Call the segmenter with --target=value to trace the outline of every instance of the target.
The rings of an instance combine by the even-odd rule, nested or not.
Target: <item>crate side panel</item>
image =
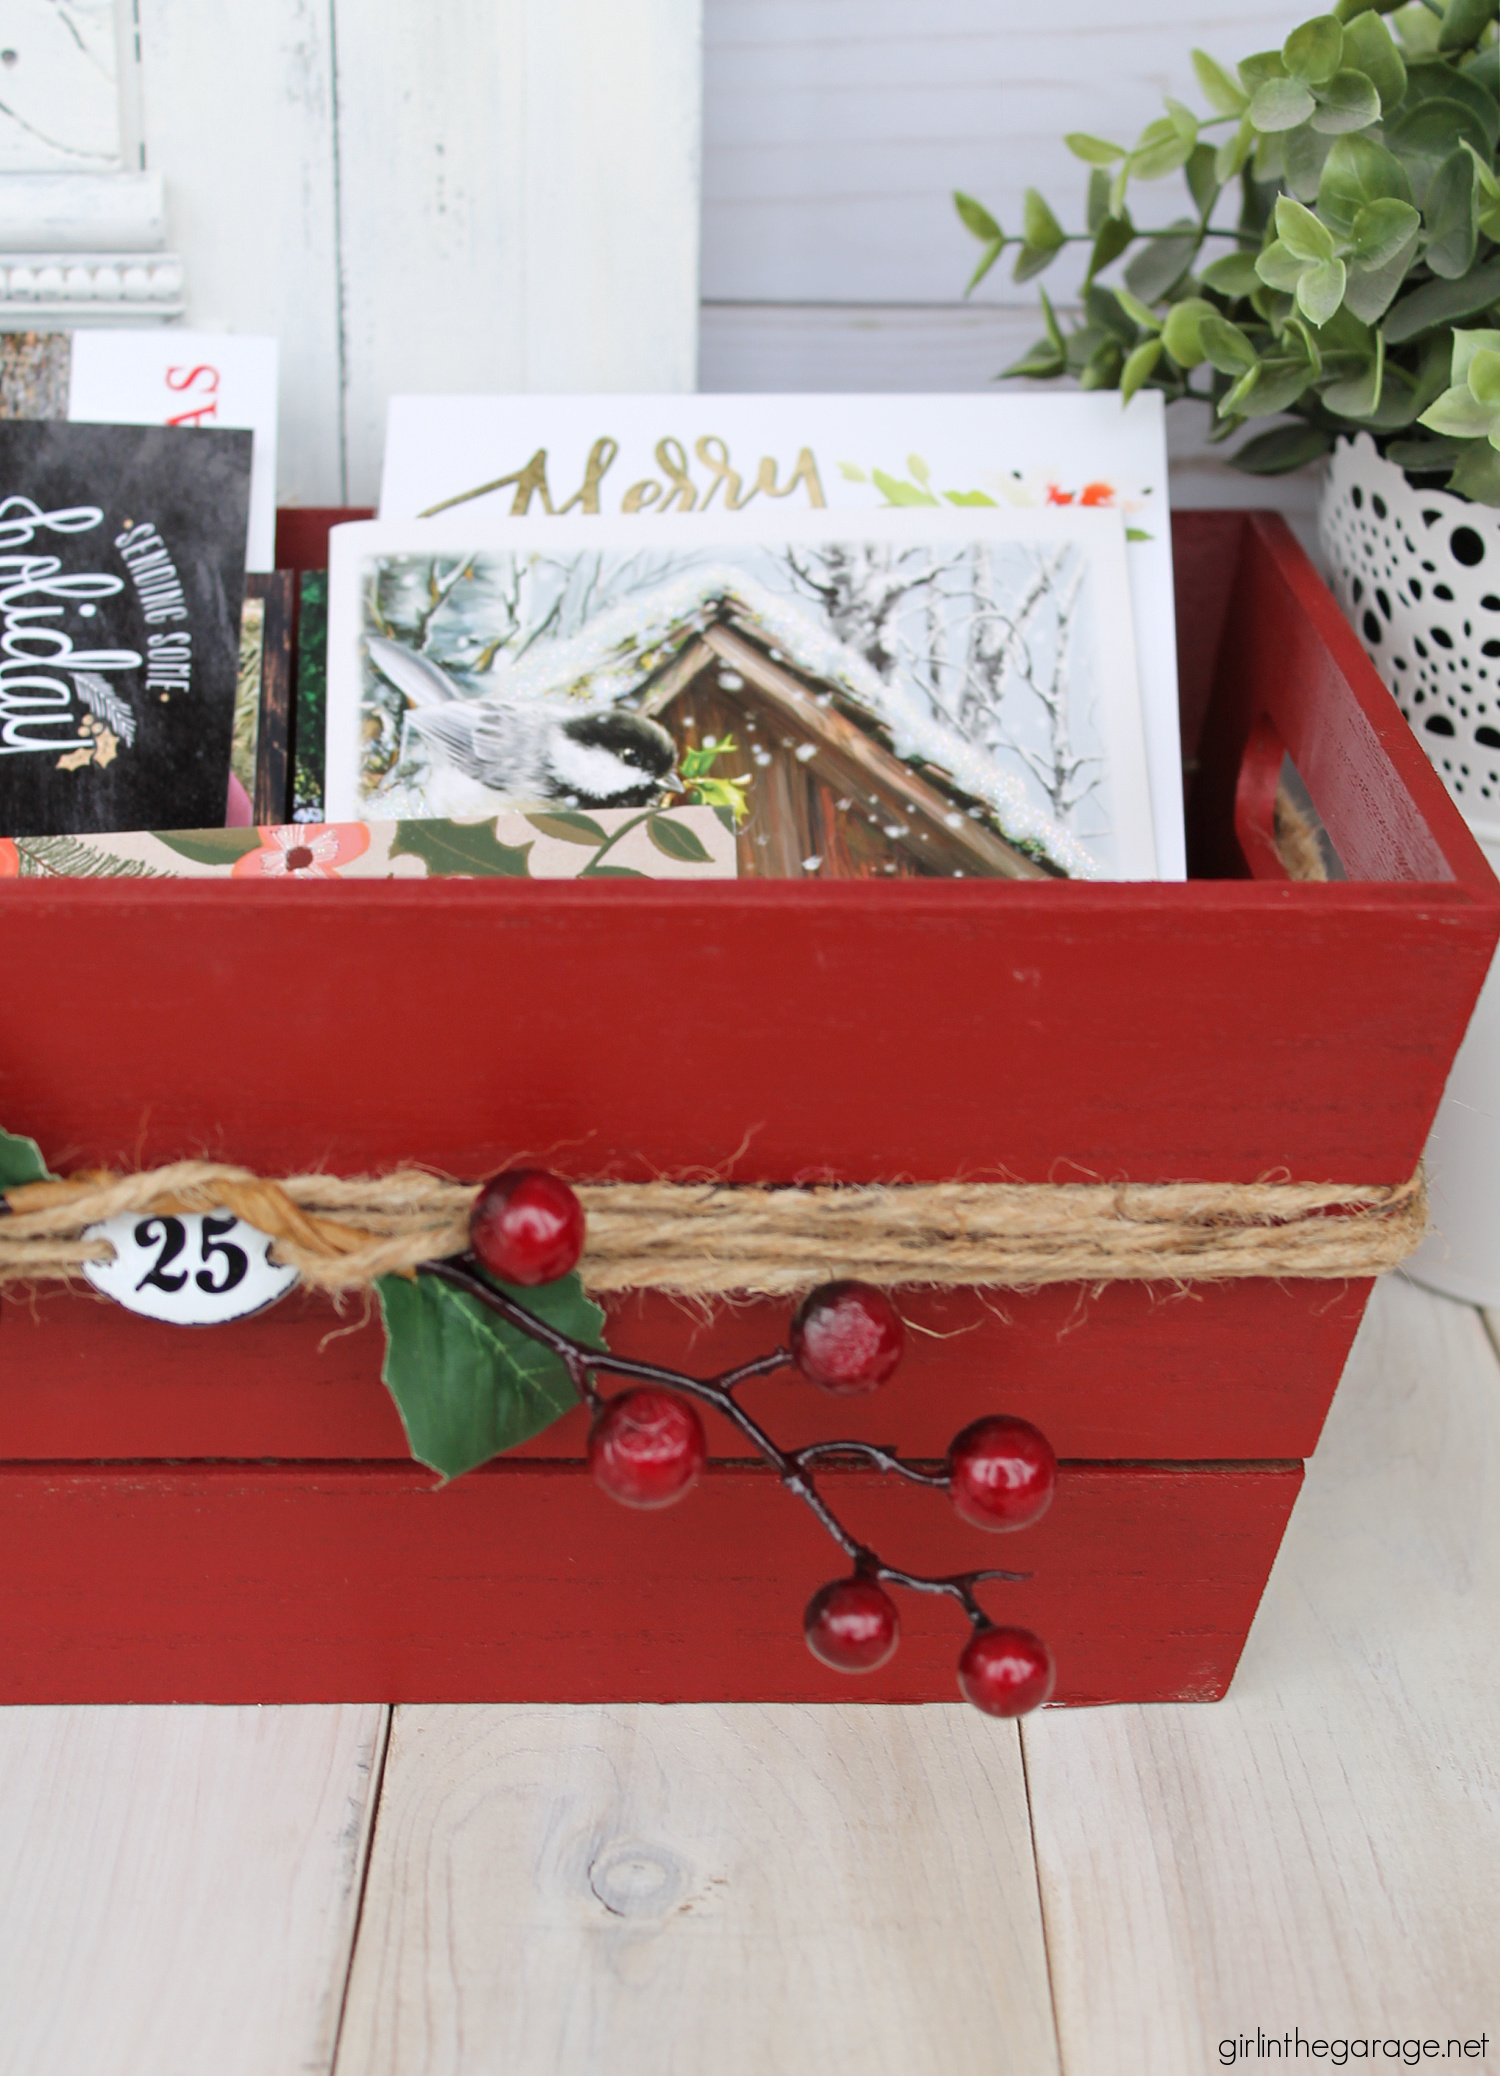
[[[742,1180],[1011,1178],[1254,1179],[1280,1168],[1296,1179],[1394,1182],[1414,1168],[1500,921],[1500,912],[1441,889],[1241,886],[590,887],[487,883],[152,887],[0,883],[8,971],[31,977],[0,999],[0,1120],[38,1137],[55,1166],[148,1162],[202,1152],[276,1172],[365,1172],[409,1158],[474,1177],[523,1152],[575,1174],[643,1177],[706,1169]]]
[[[1040,1425],[1062,1455],[1078,1458],[1251,1459],[1311,1454],[1368,1295],[1369,1286],[1249,1281],[1190,1290],[1120,1283],[1094,1292],[1066,1285],[1029,1293],[905,1291],[899,1301],[911,1328],[901,1370],[876,1397],[833,1400],[788,1373],[747,1386],[747,1403],[788,1446],[839,1435],[898,1444],[908,1457],[938,1459],[960,1427],[984,1413],[1013,1412]],[[295,1296],[255,1319],[207,1332],[178,1329],[127,1314],[106,1300],[55,1291],[0,1301],[0,1460],[176,1459],[407,1459],[406,1435],[380,1377],[384,1341],[378,1320],[356,1299],[341,1317],[326,1300]],[[708,1375],[784,1342],[790,1306],[766,1300],[718,1307],[711,1317],[654,1293],[610,1301],[607,1339],[617,1352]],[[533,1439],[521,1453],[538,1459],[581,1458],[587,1426],[580,1410]],[[710,1452],[732,1458],[744,1445],[711,1415]]]
[[[804,1602],[842,1564],[818,1525],[763,1472],[717,1469],[686,1503],[662,1515],[637,1515],[609,1504],[581,1472],[511,1465],[434,1490],[428,1478],[401,1470],[0,1469],[0,1702],[655,1701],[951,1700],[965,1624],[951,1605],[903,1594],[903,1645],[887,1669],[846,1684],[812,1661],[799,1634]],[[1022,1537],[986,1537],[963,1527],[938,1496],[851,1472],[821,1481],[854,1530],[919,1568],[944,1571],[987,1562],[1035,1572],[1029,1584],[984,1589],[995,1614],[1047,1635],[1060,1662],[1059,1699],[1078,1702],[1217,1699],[1228,1686],[1301,1478],[1298,1464],[1225,1469],[1066,1467],[1049,1517]]]

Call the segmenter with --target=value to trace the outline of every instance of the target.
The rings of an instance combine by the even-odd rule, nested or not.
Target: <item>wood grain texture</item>
[[[1332,2035],[1494,2036],[1500,1901],[1500,1762],[1494,1732],[1500,1689],[1494,1645],[1500,1558],[1500,1369],[1477,1314],[1392,1277],[1378,1289],[1227,1704],[1215,1710],[1162,1709],[1038,1717],[1023,1729],[1065,2070],[1072,2076],[1192,2076],[1219,2064],[1218,2042],[1244,2030]]]
[[[881,1443],[895,1439],[913,1459],[938,1459],[958,1429],[983,1413],[1014,1413],[1041,1426],[1064,1458],[1098,1460],[1303,1458],[1312,1452],[1368,1293],[1368,1285],[1247,1280],[1183,1290],[1122,1282],[1090,1292],[1056,1285],[1028,1293],[902,1291],[899,1304],[910,1329],[902,1367],[878,1396],[837,1401],[807,1390],[792,1371],[756,1382],[747,1402],[787,1447],[840,1435]],[[125,1313],[100,1295],[51,1289],[34,1297],[0,1296],[0,1462],[77,1459],[407,1459],[408,1441],[380,1374],[385,1342],[377,1316],[311,1296],[292,1295],[265,1313],[204,1336]],[[760,1355],[784,1341],[792,1306],[768,1300],[721,1305],[710,1317],[654,1292],[609,1300],[606,1338],[615,1352],[708,1375]],[[521,1447],[525,1458],[581,1459],[588,1420],[581,1408]],[[710,1454],[735,1457],[744,1445],[710,1413]]]
[[[950,302],[960,297],[979,250],[954,214],[949,191],[957,187],[979,196],[1011,231],[1020,228],[1024,187],[1038,186],[1065,223],[1081,225],[1088,173],[1061,140],[1075,129],[1129,143],[1161,113],[1163,93],[1205,109],[1191,66],[1190,48],[1203,43],[1225,63],[1280,43],[1302,13],[1264,0],[1157,0],[1146,17],[1111,0],[1058,0],[1044,9],[998,7],[988,0],[796,0],[705,0],[704,294],[715,300],[778,302]],[[1141,224],[1168,223],[1187,206],[1180,179],[1133,189],[1132,206]],[[1012,285],[1002,264],[979,291],[986,301],[1035,305],[1035,288]],[[1082,268],[1064,258],[1044,283],[1068,293]]]
[[[405,1709],[398,1711],[339,2060],[343,2076],[498,2076],[498,2072],[660,2071],[662,2076],[774,2076],[813,2069],[837,2076],[1041,2076],[1058,2068],[1016,1731],[955,1705],[924,1709],[790,1708]]]
[[[171,241],[184,260],[190,326],[276,335],[280,343],[279,497],[290,504],[342,496],[338,261],[336,244],[333,52],[330,0],[259,0],[255,6],[204,7],[203,0],[140,0],[146,164],[166,177]]]
[[[318,1709],[25,1709],[0,1711],[0,2060],[9,2076],[267,2076],[269,2072],[322,2072],[331,2065],[372,1813],[385,1711],[367,1706]]]
[[[500,1460],[443,1486],[420,1465],[13,1465],[0,1468],[0,1702],[173,1701],[824,1701],[848,1690],[805,1649],[800,1622],[810,1594],[848,1566],[823,1529],[763,1468],[713,1465],[685,1505],[645,1515],[610,1503],[580,1465]],[[1215,1700],[1228,1686],[1302,1477],[1300,1463],[1191,1466],[1064,1464],[1049,1514],[1021,1537],[987,1538],[962,1522],[941,1494],[863,1470],[820,1471],[819,1488],[855,1536],[931,1577],[995,1564],[1030,1576],[981,1589],[994,1618],[1035,1628],[1058,1659],[1058,1702]],[[949,1600],[903,1594],[901,1646],[891,1663],[859,1681],[864,1701],[939,1702],[954,1695],[965,1620]]]
[[[389,395],[401,391],[692,389],[695,380],[699,121],[699,0],[639,0],[626,10],[611,0],[461,0],[439,9],[414,10],[393,0],[337,0],[340,233],[344,307],[348,499],[376,496]]]

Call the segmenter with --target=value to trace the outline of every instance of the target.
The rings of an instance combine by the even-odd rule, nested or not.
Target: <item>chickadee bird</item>
[[[594,808],[647,806],[681,786],[672,736],[658,723],[629,709],[616,708],[569,716],[539,699],[466,698],[438,663],[390,640],[370,635],[366,644],[377,669],[411,704],[405,725],[467,776],[499,794],[555,798]]]

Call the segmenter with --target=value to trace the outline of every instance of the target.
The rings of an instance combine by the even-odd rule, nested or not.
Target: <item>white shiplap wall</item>
[[[1081,221],[1088,172],[1060,141],[1076,128],[1130,143],[1170,93],[1203,110],[1189,54],[1199,44],[1227,62],[1277,44],[1313,6],[1256,4],[1256,0],[1154,0],[1144,15],[1110,0],[724,0],[705,0],[704,176],[700,385],[707,390],[957,390],[981,388],[1040,333],[1035,283],[1015,286],[1002,264],[967,303],[962,291],[980,250],[958,222],[950,198],[955,187],[977,194],[1009,229],[1020,227],[1023,189],[1038,186],[1065,222]],[[1204,448],[1201,425],[1178,413],[1171,429],[1178,503],[1279,503],[1300,520],[1312,512],[1316,485],[1305,476],[1271,483],[1227,472]],[[1186,206],[1179,176],[1132,194],[1139,220],[1168,222]],[[1064,259],[1043,279],[1050,292],[1065,294],[1078,277]]]
[[[186,266],[189,324],[278,333],[282,343],[281,500],[368,503],[377,495],[387,396],[399,390],[692,389],[696,364],[701,0],[449,0],[421,9],[396,0],[140,0],[146,164],[166,177],[170,235]]]

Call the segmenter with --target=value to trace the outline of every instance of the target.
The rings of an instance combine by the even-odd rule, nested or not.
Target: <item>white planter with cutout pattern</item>
[[[1367,434],[1337,443],[1320,503],[1319,536],[1339,603],[1496,871],[1500,873],[1500,512],[1441,491],[1416,490],[1399,467],[1381,458]],[[1407,1268],[1420,1282],[1471,1302],[1500,1306],[1500,964],[1497,957],[1452,1072],[1426,1151],[1434,1228]]]

